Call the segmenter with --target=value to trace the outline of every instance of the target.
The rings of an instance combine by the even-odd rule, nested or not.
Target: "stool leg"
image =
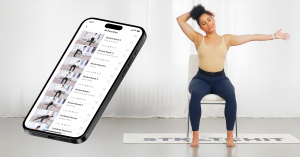
[[[187,142],[189,142],[189,99],[188,101],[188,105],[187,110],[188,114],[187,115]]]

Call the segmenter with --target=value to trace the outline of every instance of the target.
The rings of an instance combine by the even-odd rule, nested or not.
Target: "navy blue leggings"
[[[191,99],[189,105],[189,110],[190,118],[192,129],[192,131],[197,131],[199,130],[199,126],[201,115],[201,104],[200,102],[205,95],[210,94],[215,94],[223,98],[226,102],[224,112],[226,123],[227,130],[233,130],[235,121],[236,119],[236,113],[237,107],[235,95],[235,89],[228,77],[225,75],[225,71],[222,75],[214,76],[215,77],[205,75],[201,73],[200,74],[199,68],[197,74],[193,77],[189,85],[189,91],[191,95]]]

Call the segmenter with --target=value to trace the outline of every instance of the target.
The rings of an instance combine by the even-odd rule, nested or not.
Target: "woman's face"
[[[201,26],[200,29],[204,31],[205,32],[211,32],[215,31],[215,22],[214,18],[209,15],[205,14],[204,14],[199,18],[199,22]]]

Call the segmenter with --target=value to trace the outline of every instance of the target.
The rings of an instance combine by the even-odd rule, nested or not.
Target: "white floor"
[[[227,147],[226,144],[200,144],[199,147],[192,147],[188,144],[123,144],[123,133],[186,133],[186,119],[166,119],[162,118],[148,119],[132,119],[110,118],[101,118],[89,139],[85,142],[78,145],[36,137],[25,134],[22,128],[23,118],[0,118],[0,126],[1,124],[0,134],[1,138],[0,143],[0,157],[28,157],[52,157],[54,156],[79,157],[83,156],[88,157],[100,156],[107,157],[181,157],[201,156],[208,157],[264,157],[268,156],[273,157],[300,157],[300,144],[236,144],[236,147]],[[242,118],[238,118],[238,133],[244,133],[267,134],[282,134],[289,133],[300,140],[300,119],[272,119]],[[200,133],[216,133],[225,132],[226,127],[224,118],[216,118],[212,119],[202,118],[200,121]]]

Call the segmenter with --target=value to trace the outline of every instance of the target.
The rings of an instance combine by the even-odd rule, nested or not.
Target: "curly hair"
[[[204,6],[200,5],[202,4],[197,4],[199,5],[194,6],[190,12],[190,17],[195,20],[196,20],[196,21],[200,27],[201,27],[199,19],[201,16],[201,15],[206,14],[210,16],[211,16],[213,15],[209,12],[205,10]]]

